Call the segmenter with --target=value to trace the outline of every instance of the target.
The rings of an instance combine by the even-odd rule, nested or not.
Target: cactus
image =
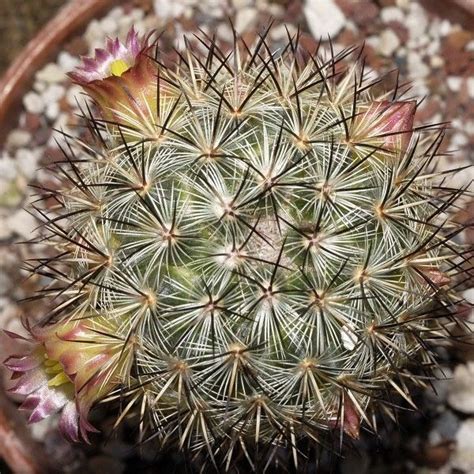
[[[304,51],[294,36],[282,51],[271,52],[264,33],[253,47],[238,39],[231,51],[222,51],[212,39],[201,37],[198,48],[188,47],[175,65],[160,55],[159,44],[140,39],[132,29],[125,44],[112,40],[71,75],[95,101],[95,111],[85,115],[92,135],[88,142],[68,137],[63,159],[53,170],[68,183],[46,194],[58,203],[53,210],[36,207],[44,223],[42,241],[53,249],[54,255],[40,259],[31,271],[49,278],[43,297],[57,305],[39,325],[30,328],[32,353],[9,358],[7,364],[21,379],[13,390],[28,395],[24,407],[35,408],[33,421],[62,410],[64,432],[75,441],[94,429],[86,417],[96,401],[121,401],[118,419],[138,412],[142,439],[156,439],[160,448],[171,444],[194,454],[202,452],[218,470],[227,470],[239,451],[254,471],[270,464],[282,447],[287,449],[298,468],[306,444],[325,444],[329,436],[358,438],[361,425],[376,431],[376,415],[393,410],[383,395],[392,391],[414,407],[410,392],[412,385],[425,386],[426,377],[437,363],[432,341],[449,337],[450,326],[456,323],[456,286],[462,276],[463,249],[454,239],[464,228],[451,220],[449,213],[465,190],[450,189],[431,168],[439,155],[444,126],[413,127],[417,101],[399,99],[400,88],[377,94],[377,80],[370,80],[361,61],[351,59],[355,49],[335,54]],[[64,401],[45,405],[44,397]],[[41,373],[41,382],[30,384]]]

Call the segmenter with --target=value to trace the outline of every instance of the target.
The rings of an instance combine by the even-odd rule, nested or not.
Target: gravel
[[[399,48],[400,44],[400,40],[396,34],[393,30],[388,29],[383,32],[380,36],[380,40],[377,49],[380,54],[384,56],[389,57]]]
[[[80,59],[72,55],[66,51],[61,51],[58,56],[58,64],[64,74],[72,70],[80,64]]]
[[[33,150],[26,148],[21,148],[16,151],[15,157],[15,163],[20,173],[24,176],[26,180],[31,181],[35,177],[38,166],[38,161],[42,151],[41,147]]]
[[[450,406],[456,410],[466,414],[474,414],[474,361],[468,363],[465,365],[458,365],[454,372],[454,377],[449,387],[448,402]]]
[[[404,13],[401,9],[394,6],[390,6],[392,7],[386,7],[381,9],[380,13],[380,17],[381,19],[384,23],[397,22],[403,22],[405,18],[405,14]]]
[[[472,99],[474,99],[474,79],[473,77],[469,77],[466,81],[467,81],[467,88],[469,96]]]
[[[30,142],[32,137],[30,132],[26,130],[18,129],[14,129],[8,136],[6,143],[6,148],[13,149],[28,145]]]
[[[13,233],[21,239],[27,240],[31,238],[33,234],[33,231],[37,225],[37,221],[30,213],[23,209],[19,209],[13,214],[9,216],[5,223],[7,227],[9,227]]]
[[[466,473],[466,474],[474,472],[474,417],[463,422],[456,436],[456,448],[451,461],[451,466],[456,469],[458,469]]]
[[[304,10],[309,29],[313,36],[318,39],[320,38],[335,37],[342,29],[346,20],[344,14],[335,2],[331,0],[306,0]]]
[[[461,89],[463,78],[461,77],[454,76],[451,76],[447,77],[447,84],[449,89],[453,92],[459,92]]]
[[[29,92],[24,96],[23,101],[26,110],[34,114],[41,114],[45,107],[44,101],[40,95],[34,92]]]
[[[41,95],[41,96],[43,100],[46,104],[54,103],[52,102],[57,103],[65,94],[66,89],[63,85],[53,84],[52,83]]]
[[[36,80],[50,84],[58,83],[64,81],[64,72],[58,64],[54,63],[49,63],[42,69],[36,74]]]
[[[254,27],[257,21],[258,17],[258,12],[256,8],[250,7],[244,7],[246,8],[239,9],[236,14],[235,24],[235,28],[238,34],[242,34],[246,29],[250,29]]]

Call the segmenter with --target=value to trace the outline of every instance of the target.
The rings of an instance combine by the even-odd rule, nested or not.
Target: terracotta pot
[[[7,132],[17,124],[17,119],[20,109],[22,95],[26,92],[33,81],[34,74],[38,70],[57,53],[61,45],[69,38],[85,27],[91,18],[100,14],[117,2],[117,0],[70,0],[58,13],[53,19],[48,22],[28,44],[8,69],[0,81],[0,147],[3,142]]]

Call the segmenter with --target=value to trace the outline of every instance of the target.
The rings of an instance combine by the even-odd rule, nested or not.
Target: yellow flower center
[[[112,75],[120,77],[123,73],[127,71],[130,67],[127,63],[127,62],[122,59],[118,59],[113,61],[110,65],[110,72]]]
[[[48,358],[47,354],[45,352],[44,356],[45,360],[44,362],[45,368],[45,373],[53,377],[48,381],[48,386],[53,387],[61,386],[66,383],[71,383],[71,381],[64,371],[61,365],[58,361],[54,360]]]

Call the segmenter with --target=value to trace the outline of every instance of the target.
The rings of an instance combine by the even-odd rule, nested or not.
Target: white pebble
[[[144,21],[138,21],[134,23],[134,27],[137,34],[142,36],[146,35],[149,31],[149,29],[145,23]]]
[[[45,114],[48,120],[53,121],[58,117],[60,111],[58,102],[50,102],[46,107],[46,109]]]
[[[107,16],[110,18],[117,20],[118,19],[124,15],[124,13],[123,8],[119,6],[120,7],[115,7],[111,10],[110,11]]]
[[[23,209],[20,209],[12,215],[7,218],[7,225],[11,230],[24,239],[31,239],[33,236],[33,232],[37,225],[36,219],[33,216]]]
[[[456,76],[448,76],[446,80],[448,88],[452,91],[455,92],[459,92],[461,88],[462,82],[462,77]]]
[[[457,118],[453,118],[451,121],[451,127],[454,129],[462,129],[463,127],[464,122],[461,119]],[[438,121],[433,119],[434,123],[435,122]]]
[[[464,133],[456,133],[452,136],[451,141],[451,146],[455,148],[460,148],[468,144],[469,140],[468,139]]]
[[[461,472],[470,473],[474,472],[474,418],[471,418],[464,421],[461,425],[459,430],[456,435],[455,450],[451,458],[450,463],[451,467],[460,470]]]
[[[431,19],[431,21],[428,28],[428,32],[431,38],[435,39],[440,37],[440,30],[441,20],[436,17]]]
[[[352,21],[350,19],[346,19],[345,25],[344,26],[346,30],[352,32],[356,34],[360,33],[359,32],[358,26]]]
[[[408,48],[412,49],[417,50],[418,53],[421,53],[421,48],[429,44],[430,40],[430,39],[428,35],[422,35],[420,36],[416,36],[409,39],[406,44],[407,44]]]
[[[290,37],[295,35],[297,31],[294,25],[290,24],[284,25],[286,24],[281,24],[271,29],[273,30],[270,31],[270,36],[273,41],[284,40],[286,40],[289,33]]]
[[[169,0],[154,0],[153,4],[156,15],[164,21],[167,21],[181,16],[186,8],[186,6],[180,2]]]
[[[430,63],[431,67],[435,68],[441,68],[444,64],[444,60],[441,56],[437,55],[435,55],[430,58]]]
[[[42,94],[43,101],[47,104],[51,103],[52,102],[56,102],[62,98],[65,94],[65,90],[66,90],[64,86],[56,84],[51,84]]]
[[[23,103],[27,111],[34,114],[40,114],[43,112],[45,105],[42,98],[37,93],[29,91],[23,98]]]
[[[104,33],[98,20],[94,19],[89,24],[84,35],[84,37],[89,46],[90,50],[98,42],[103,42],[104,37]]]
[[[424,10],[418,3],[412,2],[410,4],[410,12],[407,16],[404,23],[408,30],[410,38],[414,38],[418,37],[423,36],[428,26],[428,19]]]
[[[464,125],[464,129],[467,134],[470,135],[474,135],[474,120],[467,120]]]
[[[339,33],[344,26],[346,20],[345,16],[341,10],[333,0],[306,0],[304,8],[304,12],[310,31],[316,39],[322,38],[327,39],[328,35],[334,37]]]
[[[38,161],[41,150],[35,151],[26,148],[22,148],[16,151],[15,158],[16,164],[19,170],[24,177],[29,181],[35,176],[38,164],[37,165]]]
[[[6,152],[3,152],[0,157],[0,178],[6,181],[10,181],[16,178],[17,174],[17,169],[15,165],[15,160],[9,156]]]
[[[465,365],[458,365],[454,371],[454,375],[449,387],[448,400],[449,405],[460,412],[468,414],[474,414],[474,392],[472,389],[474,386],[474,362],[469,362]]]
[[[220,5],[215,7],[211,9],[205,11],[206,15],[208,15],[212,18],[219,19],[223,18],[224,14],[224,10],[222,6]],[[191,8],[185,7],[187,8],[183,11],[182,15],[187,18],[190,18],[189,14],[193,11],[192,10]]]
[[[365,44],[377,50],[381,41],[379,36],[373,35],[365,38]]]
[[[429,66],[424,63],[420,55],[414,51],[410,51],[407,55],[407,62],[409,74],[411,79],[417,79],[424,78],[428,76],[430,72]]]
[[[36,77],[37,80],[42,81],[48,83],[55,83],[64,81],[66,77],[63,70],[55,63],[48,63],[44,68],[37,72]]]
[[[108,17],[104,17],[100,22],[100,26],[102,30],[106,35],[110,36],[116,33],[118,25],[116,21],[112,18]]]
[[[411,90],[410,92],[416,97],[422,97],[430,95],[430,90],[425,82],[423,78],[413,78],[411,85]],[[434,120],[434,118],[431,119]]]
[[[380,14],[381,18],[384,23],[388,23],[392,21],[403,22],[405,17],[403,11],[399,8],[392,6],[390,7],[386,7],[381,10]]]
[[[410,4],[410,0],[396,0],[396,4],[398,7],[403,9],[406,10],[409,8]]]
[[[242,34],[245,31],[253,28],[257,20],[258,13],[256,9],[252,7],[248,7],[242,9],[237,12],[235,20],[235,28],[238,34]]]
[[[461,171],[447,175],[446,176],[446,181],[445,186],[449,186],[453,188],[460,189],[468,185],[468,191],[470,192],[474,191],[474,166],[473,168],[472,163],[468,158],[463,160],[457,160],[455,165],[451,164],[446,168],[449,169],[460,168],[467,167]]]
[[[76,68],[80,64],[80,60],[66,51],[62,51],[58,56],[58,63],[63,72],[67,73],[70,72]]]
[[[232,0],[232,4],[234,8],[235,8],[237,12],[238,10],[249,6],[253,3],[252,0]]]
[[[446,36],[453,30],[452,25],[449,20],[445,19],[441,21],[441,22],[438,30],[441,36]]]
[[[25,146],[31,141],[31,135],[28,131],[19,129],[15,129],[9,133],[6,140],[6,148],[17,148]]]
[[[57,142],[61,145],[65,143],[67,139],[64,136],[63,132],[70,135],[75,135],[75,131],[70,129],[68,126],[70,119],[68,114],[62,111],[58,116],[52,127],[54,129],[52,133],[47,142],[47,146],[55,148],[57,147]]]
[[[378,52],[384,56],[388,57],[392,55],[397,49],[400,45],[400,41],[397,35],[390,29],[385,29],[380,36],[380,41],[378,47]]]
[[[474,77],[470,77],[468,78],[467,79],[467,87],[468,93],[471,99],[474,99]]]
[[[142,9],[138,8],[134,8],[130,13],[130,16],[134,22],[137,22],[143,20],[144,16],[144,12]]]
[[[129,30],[133,23],[132,19],[128,16],[124,16],[118,20],[118,37],[123,41],[128,33]]]
[[[258,7],[260,11],[264,11],[266,12],[273,17],[277,18],[283,16],[285,11],[283,6],[278,4],[274,3],[269,4],[265,2],[264,1],[262,6]],[[290,25],[290,23],[287,24]]]
[[[77,85],[74,84],[67,90],[66,95],[66,100],[69,105],[74,108],[77,108],[77,103],[82,104],[80,103],[84,101],[85,95],[81,87]]]
[[[45,82],[37,80],[35,80],[33,84],[33,90],[34,90],[40,93],[44,92],[48,86]]]
[[[216,33],[218,38],[224,41],[232,41],[233,37],[233,33],[231,28],[229,24],[225,22],[219,22],[218,27],[217,25]]]
[[[11,237],[12,233],[11,229],[6,225],[1,225],[0,228],[0,241],[9,239]],[[3,193],[8,192],[8,188],[4,188],[4,183],[0,177],[0,202],[3,206],[4,205],[3,200]],[[1,211],[1,206],[0,209],[0,221],[4,222],[5,218],[2,212]],[[4,329],[8,329],[7,324],[3,323],[2,325]],[[8,184],[9,186],[9,183],[5,183]],[[2,321],[4,321],[3,318]]]
[[[2,296],[0,298],[0,318],[2,321],[6,321],[10,322],[11,319],[17,319],[21,324],[21,319],[18,317],[20,313],[19,309],[8,297]],[[24,327],[23,330],[18,333],[20,334],[24,334]]]
[[[429,37],[425,36],[425,37],[427,41],[426,46],[426,53],[429,57],[435,54],[439,51],[440,47],[440,43],[439,39],[431,39],[430,41]]]

